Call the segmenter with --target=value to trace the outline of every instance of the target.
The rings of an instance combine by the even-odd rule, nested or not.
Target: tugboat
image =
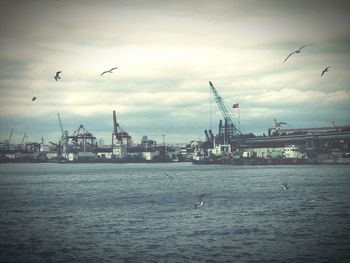
[[[227,157],[231,150],[231,146],[229,145],[219,145],[221,144],[214,146],[214,148],[212,149],[208,149],[208,151],[206,155],[205,152],[201,151],[195,151],[193,154],[192,159],[192,163],[195,164],[228,164],[231,162],[230,161]]]

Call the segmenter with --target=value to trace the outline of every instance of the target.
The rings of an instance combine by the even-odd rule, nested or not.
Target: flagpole
[[[241,131],[240,117],[240,111],[238,106],[238,116],[239,128]]]

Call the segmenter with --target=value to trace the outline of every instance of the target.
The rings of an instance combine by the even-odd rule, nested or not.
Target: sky
[[[25,132],[29,141],[58,142],[61,134],[57,113],[60,113],[64,130],[73,133],[81,124],[98,139],[102,138],[107,145],[111,142],[112,124],[112,111],[116,110],[118,123],[131,135],[136,144],[144,134],[161,144],[163,134],[166,143],[187,143],[193,140],[205,140],[204,130],[211,128],[217,133],[219,120],[223,117],[210,95],[209,80],[213,83],[229,110],[239,119],[244,131],[260,135],[267,132],[274,119],[288,123],[291,127],[298,128],[331,126],[333,120],[337,126],[350,125],[350,1],[325,1],[219,0],[215,1],[199,0],[176,1],[158,0],[103,0],[99,1],[79,0],[48,0],[24,1],[0,0],[0,140],[7,140],[13,127],[12,143],[20,143]],[[311,43],[298,54],[294,54],[284,63],[285,58],[299,47]],[[62,71],[60,80],[56,81],[53,77],[56,71]],[[113,67],[119,67],[112,73],[100,74]],[[328,66],[330,70],[321,76],[322,70]],[[239,109],[231,109],[234,103],[239,103]],[[34,95],[38,99],[31,102]]]

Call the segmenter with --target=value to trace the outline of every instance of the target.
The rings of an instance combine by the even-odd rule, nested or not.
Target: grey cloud
[[[61,112],[65,126],[71,132],[82,123],[88,130],[109,140],[111,129],[111,111],[116,108],[122,127],[137,137],[146,134],[159,137],[163,132],[171,140],[188,140],[196,134],[201,138],[204,129],[209,127],[208,81],[212,80],[227,103],[239,102],[241,106],[241,120],[247,131],[265,132],[274,117],[283,119],[294,125],[312,126],[327,123],[331,117],[340,123],[347,123],[350,110],[347,104],[349,97],[349,37],[349,4],[343,1],[198,1],[1,1],[0,15],[0,49],[1,135],[6,138],[10,127],[52,137],[59,136],[56,112]],[[283,60],[287,54],[299,46],[314,41],[314,45],[283,65]],[[114,61],[121,70],[103,79],[98,75]],[[55,83],[51,76],[58,68],[64,71],[64,77],[61,82]],[[306,98],[294,101],[282,90],[292,90]],[[332,69],[324,79],[319,77],[320,69],[329,63]],[[33,93],[39,96],[36,105],[29,100]],[[214,128],[220,118],[216,111]],[[342,99],[333,95],[337,92],[344,95]]]

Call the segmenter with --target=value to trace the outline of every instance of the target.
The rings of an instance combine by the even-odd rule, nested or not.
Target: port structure
[[[59,113],[57,113],[60,127],[61,135],[61,139],[59,144],[51,143],[56,146],[60,149],[60,157],[64,159],[69,159],[70,153],[85,152],[90,151],[96,151],[97,147],[96,137],[85,128],[82,124],[70,135],[68,135],[68,131],[64,131],[61,119]]]
[[[61,118],[59,113],[57,113],[60,127],[61,133],[61,139],[59,143],[58,148],[60,151],[59,156],[65,159],[69,158],[68,157],[67,153],[68,143],[68,131],[64,131],[63,128]],[[62,147],[61,145],[62,142]]]
[[[116,115],[116,111],[113,111],[113,124],[112,143],[112,148],[117,145],[124,145],[128,147],[131,146],[132,142],[131,136],[121,127],[117,121]]]
[[[97,148],[96,137],[91,133],[81,124],[73,133],[70,137],[69,135],[68,138],[71,143],[76,149],[77,150],[81,150],[84,152],[88,150],[93,150]]]
[[[234,118],[233,113],[229,112],[222,98],[217,91],[211,81],[209,81],[209,84],[216,103],[221,113],[224,120],[224,125],[220,119],[219,128],[219,143],[222,144],[226,144],[230,143],[233,138],[237,137],[242,134],[242,132],[237,122]]]
[[[13,128],[11,128],[10,135],[8,140],[5,140],[0,142],[0,149],[3,150],[10,151],[11,149],[11,140],[13,133]]]

